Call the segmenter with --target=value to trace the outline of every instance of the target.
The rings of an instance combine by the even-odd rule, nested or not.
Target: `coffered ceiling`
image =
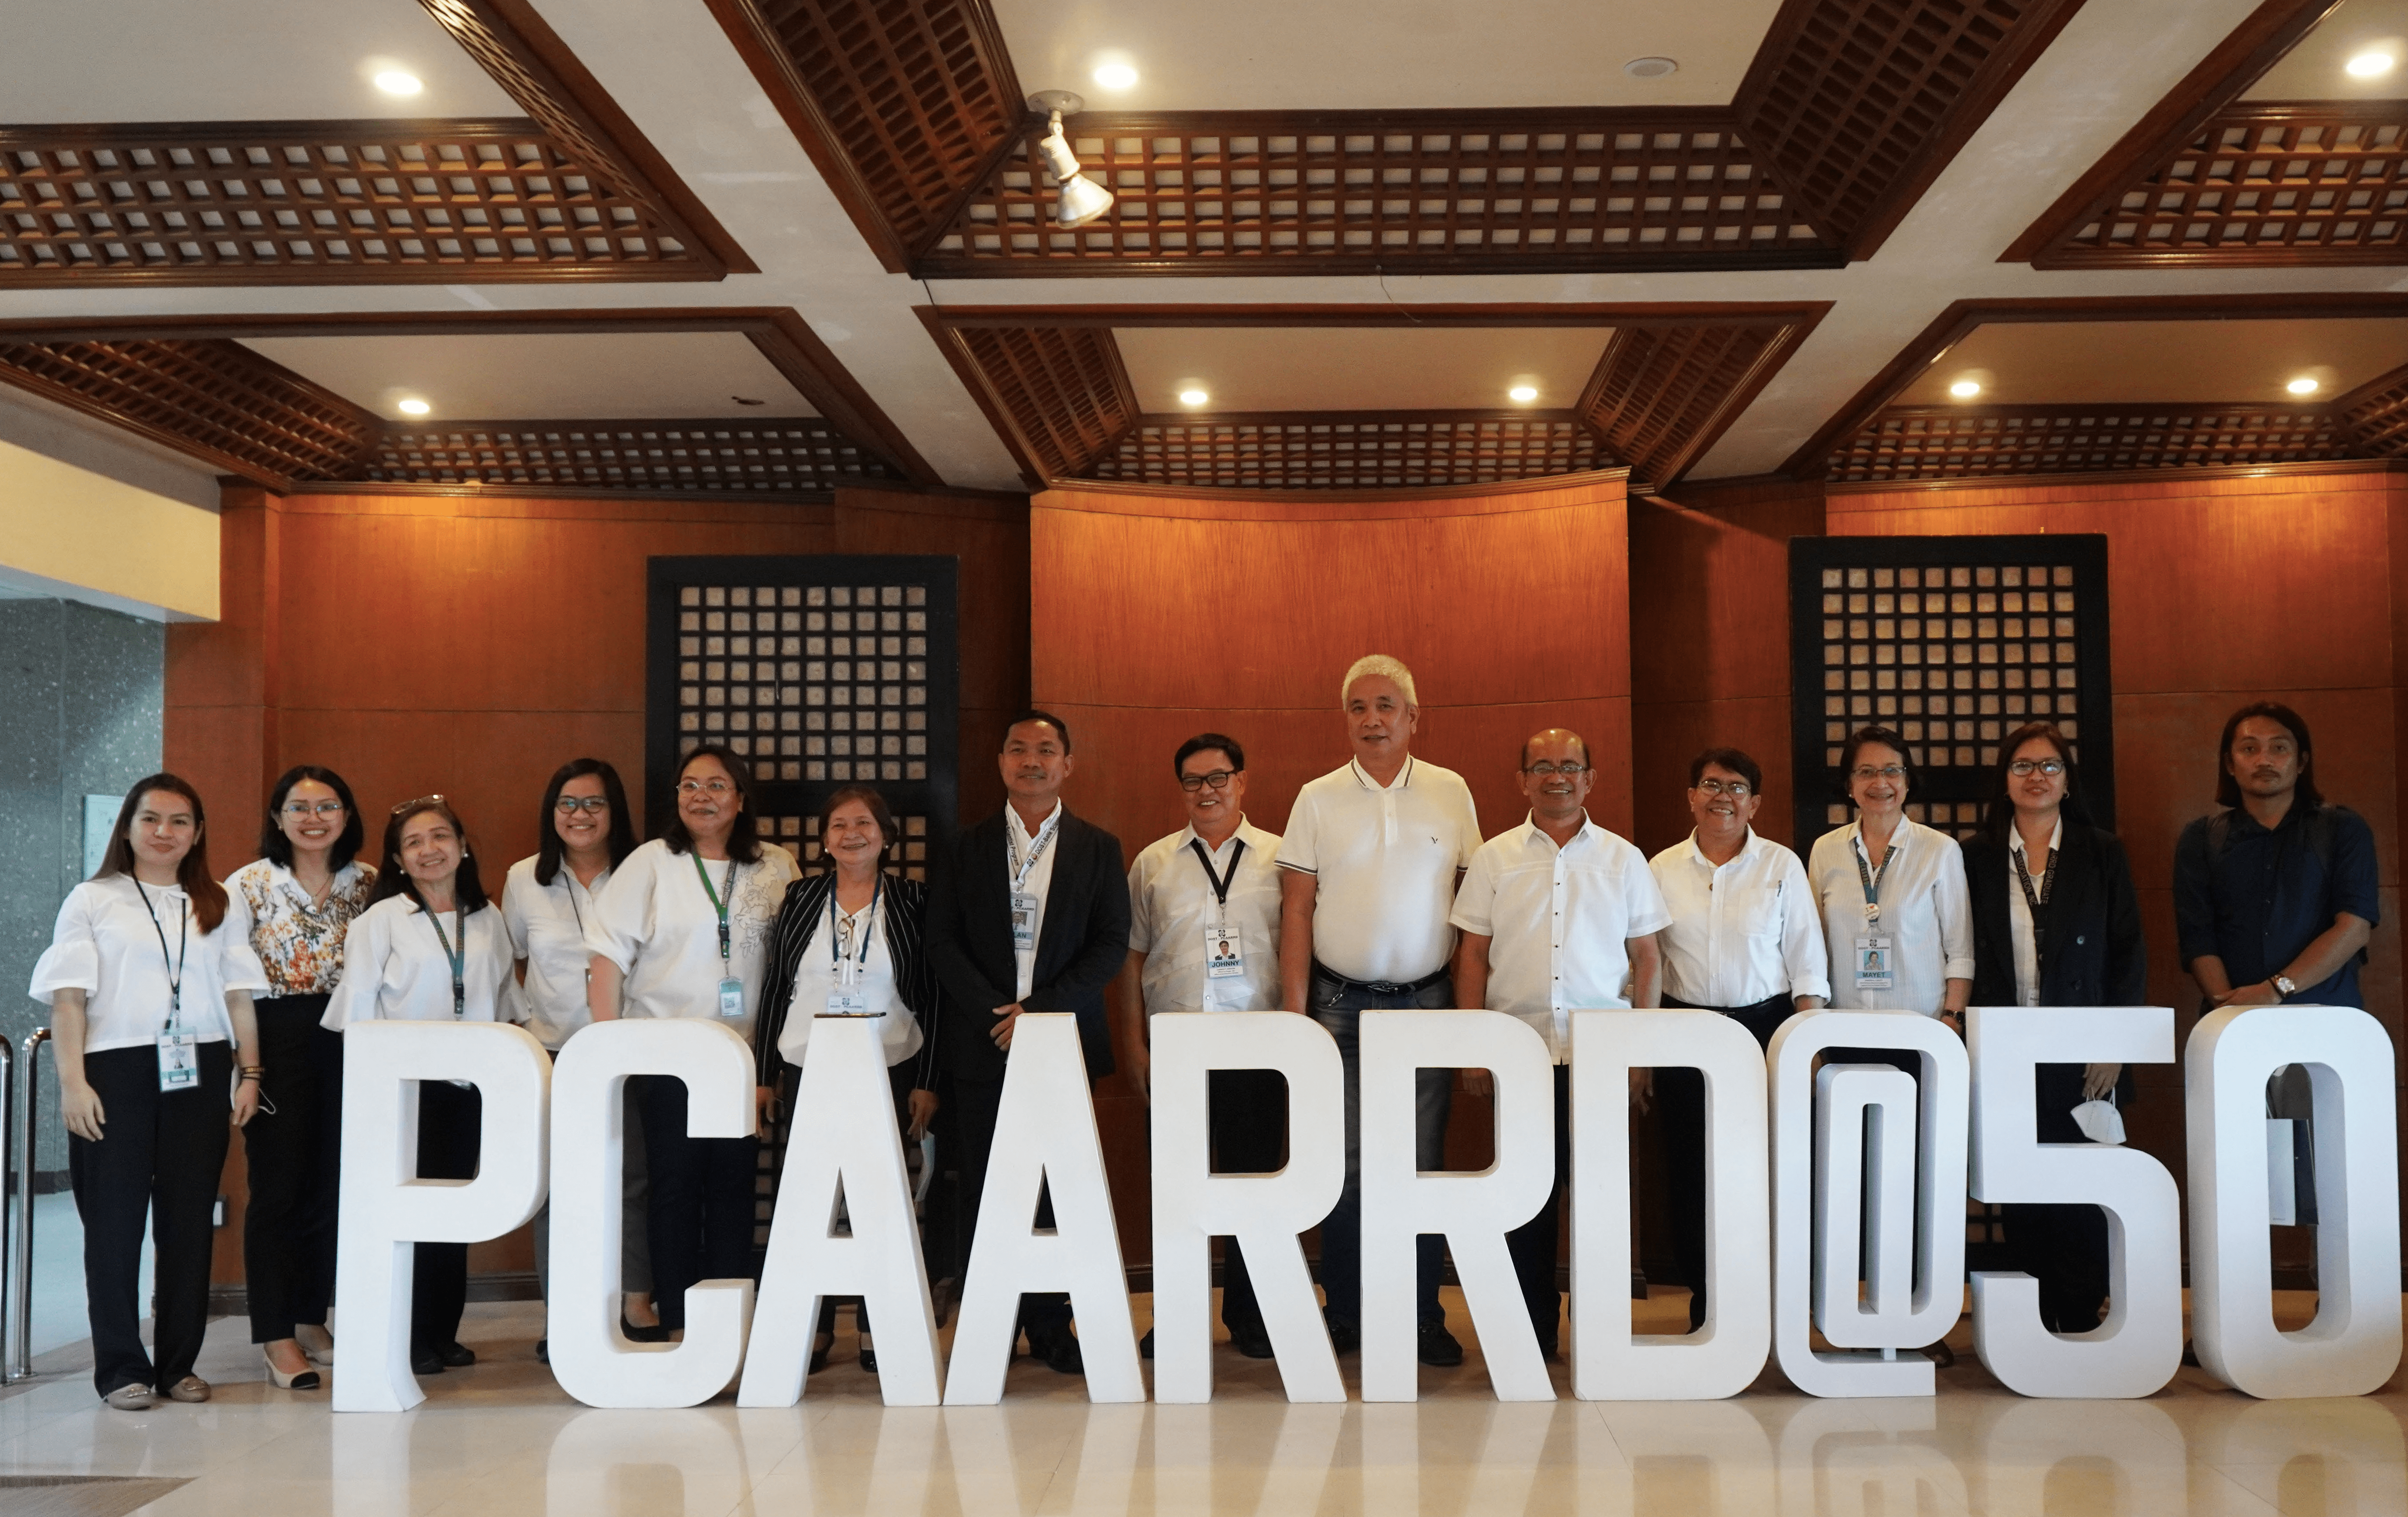
[[[2395,422],[2408,436],[2408,312],[2386,294],[2408,253],[2408,0],[1541,0],[1484,9],[1429,0],[18,0],[0,58],[0,380],[278,488],[744,490],[810,500],[846,479],[1006,489],[1082,478],[1168,488],[1412,488],[1626,466],[1648,489],[1770,474],[1920,480],[2103,468],[2250,466],[2388,456]],[[1067,134],[1086,173],[1116,197],[1099,220],[1062,229],[1028,91],[1083,93]]]

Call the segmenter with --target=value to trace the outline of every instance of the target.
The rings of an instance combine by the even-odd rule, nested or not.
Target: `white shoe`
[[[108,1406],[120,1410],[136,1411],[152,1409],[155,1403],[155,1395],[150,1386],[130,1382],[108,1393],[103,1399]]]

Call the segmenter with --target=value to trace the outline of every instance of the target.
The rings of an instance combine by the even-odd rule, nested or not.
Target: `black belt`
[[[1450,971],[1446,966],[1411,983],[1357,980],[1337,973],[1316,959],[1312,963],[1312,973],[1317,977],[1334,980],[1344,986],[1382,995],[1398,995],[1420,991],[1447,979]]]
[[[1778,1010],[1786,1012],[1794,1009],[1794,999],[1787,992],[1778,993],[1758,1003],[1738,1008],[1709,1007],[1684,1001],[1669,995],[1663,997],[1667,1006],[1671,1008],[1708,1010],[1726,1015],[1758,1013]]]

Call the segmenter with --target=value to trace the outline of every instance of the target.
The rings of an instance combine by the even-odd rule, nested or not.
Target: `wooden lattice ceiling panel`
[[[1025,463],[1042,479],[1077,477],[1106,454],[1136,422],[1140,410],[1110,329],[1096,326],[1052,325],[953,327],[931,322],[932,330],[965,380]]]
[[[2357,447],[2365,456],[2391,458],[2408,455],[2408,365],[2380,377],[2332,402],[2330,409],[2347,428]]]
[[[1067,232],[1051,222],[1056,189],[1030,132],[979,186],[917,267],[930,277],[1153,272],[1260,273],[1424,268],[1531,272],[1572,268],[1835,266],[1843,258],[1807,223],[1721,109],[1671,110],[1081,115],[1066,132],[1084,169],[1117,196],[1104,218]]]
[[[566,155],[531,122],[261,122],[206,125],[33,127],[0,130],[0,287],[127,279],[149,283],[307,282],[547,279],[718,279],[726,266],[656,205],[612,193],[588,164]]]
[[[1568,412],[1466,412],[1275,413],[1217,416],[1147,415],[1087,472],[1089,479],[1176,487],[1302,489],[1350,489],[1472,485],[1589,471],[1614,466],[1588,428]]]
[[[2112,405],[2071,407],[1894,408],[1884,411],[1831,455],[1828,478],[1836,483],[2216,467],[2370,457],[2354,443],[2348,426],[2323,407]]]
[[[886,268],[899,272],[910,266],[1025,125],[1026,111],[1012,66],[985,0],[705,0]]]
[[[1761,388],[1812,324],[1811,319],[1732,323],[1631,326],[1619,330],[1606,351],[1579,409],[1613,455],[1631,465],[1636,476],[1661,488],[1687,470]]]
[[[365,481],[431,485],[465,484],[710,494],[820,494],[839,485],[902,479],[900,472],[823,420],[802,418],[752,424],[723,420],[565,422],[464,422],[389,428],[349,477]]]

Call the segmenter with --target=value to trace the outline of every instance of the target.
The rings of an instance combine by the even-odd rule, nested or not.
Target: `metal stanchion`
[[[0,1367],[0,1382],[12,1382],[31,1376],[32,1265],[35,1224],[34,1185],[36,1165],[39,1050],[51,1035],[46,1026],[30,1034],[23,1048],[22,1079],[17,1087],[13,1126],[16,1142],[16,1226],[8,1241],[14,1294],[7,1308],[7,1355]]]
[[[8,1367],[14,1364],[13,1295],[19,1285],[13,1240],[18,1222],[29,1186],[19,1179],[15,1159],[14,1081],[15,1052],[8,1038],[0,1034],[0,1383],[7,1383]]]

